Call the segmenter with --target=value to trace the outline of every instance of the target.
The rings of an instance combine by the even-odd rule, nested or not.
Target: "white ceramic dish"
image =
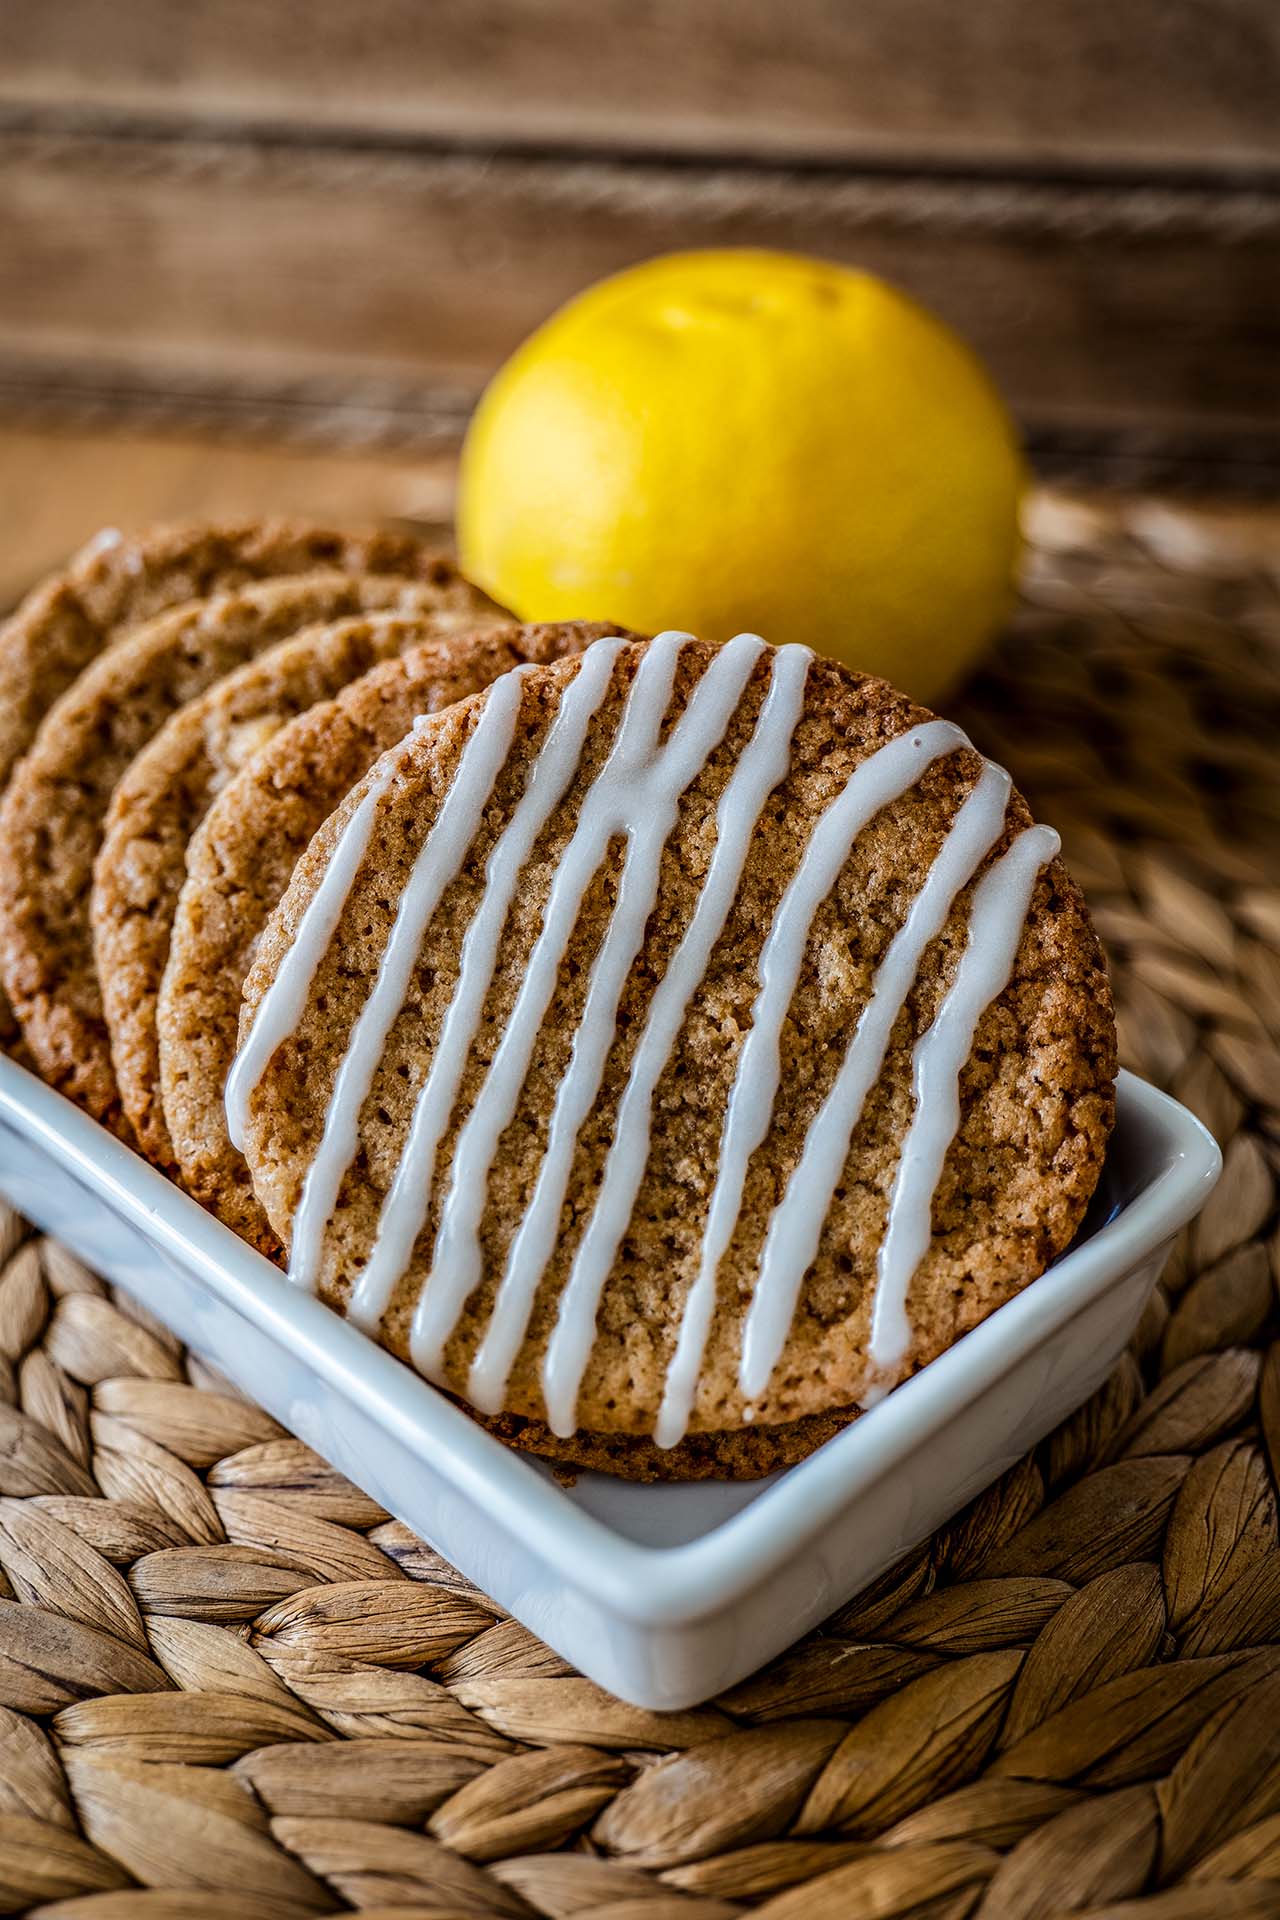
[[[0,1055],[0,1193],[141,1301],[244,1390],[432,1544],[474,1582],[590,1677],[630,1702],[654,1708],[687,1707],[732,1684],[817,1624],[1017,1459],[1102,1382],[1132,1333],[1172,1237],[1206,1200],[1221,1167],[1214,1141],[1184,1108],[1130,1075],[1121,1076],[1118,1123],[1096,1201],[1078,1243],[1040,1280],[803,1463],[762,1483],[640,1487],[586,1473],[568,1490],[540,1466],[505,1449],[420,1378],[312,1298],[292,1290],[280,1272],[102,1128],[11,1061]]]

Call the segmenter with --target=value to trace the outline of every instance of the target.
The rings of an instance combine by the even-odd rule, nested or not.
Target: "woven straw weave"
[[[1280,1151],[1280,780],[1280,575],[1190,514],[1148,504],[1105,510],[1047,497],[1037,502],[1024,605],[997,660],[965,698],[962,717],[982,746],[1009,763],[1040,814],[1059,825],[1114,958],[1126,1061],[1177,1093],[1209,1123],[1227,1152],[1223,1184],[1178,1250],[1127,1360],[1090,1404],[921,1550],[774,1666],[707,1708],[663,1717],[604,1697],[66,1252],[0,1214],[0,1909],[103,1920],[283,1920],[353,1907],[403,1920],[724,1920],[749,1911],[777,1920],[1017,1920],[1080,1913],[1159,1920],[1280,1916],[1280,1373],[1273,1218]]]

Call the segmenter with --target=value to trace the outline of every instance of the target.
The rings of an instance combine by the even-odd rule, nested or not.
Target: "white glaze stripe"
[[[394,762],[390,757],[375,770],[365,794],[345,828],[272,983],[261,1002],[248,1036],[241,1042],[225,1083],[224,1104],[229,1138],[238,1151],[244,1151],[250,1099],[277,1048],[295,1031],[303,1012],[314,975],[330,943],[367,847],[378,805],[394,773]]]
[[[628,1224],[648,1160],[653,1096],[690,1003],[736,898],[747,853],[767,799],[788,772],[793,736],[802,714],[805,683],[812,657],[808,649],[788,646],[775,654],[770,686],[755,729],[718,804],[715,847],[691,921],[654,994],[616,1116],[613,1137],[597,1197],[573,1263],[543,1365],[543,1388],[549,1423],[558,1435],[572,1431],[581,1381],[594,1340],[601,1293]],[[496,1363],[482,1382],[488,1404],[501,1403],[514,1350],[506,1340],[495,1341]]]
[[[451,1187],[444,1204],[432,1268],[433,1281],[421,1295],[411,1334],[412,1359],[428,1377],[438,1378],[445,1343],[482,1270],[478,1230],[497,1141],[512,1115],[583,899],[611,838],[623,834],[627,841],[616,904],[593,964],[584,1011],[554,1105],[548,1138],[533,1195],[510,1250],[490,1321],[517,1350],[523,1338],[534,1293],[552,1249],[579,1127],[597,1093],[605,1059],[616,1036],[616,1005],[654,904],[662,850],[674,822],[678,800],[719,742],[764,644],[756,636],[740,635],[719,650],[695,687],[684,712],[660,748],[659,735],[671,698],[678,655],[691,636],[670,632],[652,642],[641,659],[613,749],[584,800],[577,828],[557,867],[540,931],[506,1032],[455,1149]]]
[[[932,761],[970,745],[966,735],[950,722],[934,720],[899,736],[860,763],[820,818],[776,912],[759,958],[760,985],[732,1087],[721,1136],[717,1172],[705,1224],[698,1272],[688,1295],[669,1375],[671,1402],[663,1431],[679,1433],[678,1406],[692,1398],[715,1305],[716,1275],[739,1218],[749,1160],[768,1131],[780,1078],[780,1034],[797,985],[812,923],[823,901],[829,896],[859,834],[876,814],[916,784]]]
[[[589,723],[607,690],[623,640],[601,638],[584,653],[530,773],[527,786],[505,832],[498,838],[488,860],[484,895],[466,933],[460,958],[458,979],[423,1086],[418,1095],[405,1147],[382,1211],[374,1248],[348,1304],[348,1317],[368,1332],[375,1332],[399,1278],[407,1266],[426,1217],[439,1143],[451,1116],[484,1001],[492,983],[501,936],[520,875],[538,837],[578,771]]]
[[[817,1252],[819,1241],[866,1097],[880,1075],[893,1029],[917,977],[924,952],[943,930],[956,899],[1002,832],[1011,783],[1008,773],[988,762],[958,813],[921,888],[877,969],[870,994],[833,1084],[806,1137],[801,1157],[771,1218],[744,1332],[738,1384],[749,1401],[763,1394],[784,1347],[793,1319],[802,1281]]]
[[[905,1138],[890,1202],[885,1234],[879,1249],[869,1354],[872,1367],[881,1371],[902,1365],[911,1334],[906,1306],[911,1279],[928,1248],[932,1234],[932,1204],[946,1154],[959,1125],[959,1076],[971,1051],[979,1018],[1010,981],[1037,876],[1059,851],[1059,836],[1049,827],[1037,826],[1024,830],[984,876],[974,891],[967,943],[955,977],[933,1022],[917,1043],[913,1057],[913,1117]]]
[[[577,827],[557,867],[543,917],[543,925],[502,1038],[475,1101],[458,1135],[429,1269],[430,1278],[417,1304],[410,1334],[410,1350],[415,1366],[429,1378],[440,1379],[443,1351],[464,1304],[482,1276],[478,1231],[487,1200],[487,1181],[500,1136],[513,1117],[545,1011],[554,990],[562,952],[609,834],[600,835],[600,795],[611,794],[617,779],[634,780],[656,745],[660,724],[670,698],[681,634],[662,634],[648,647],[637,671],[610,754],[584,802]]]
[[[445,798],[411,870],[371,992],[356,1022],[332,1090],[319,1147],[306,1176],[291,1238],[289,1279],[300,1286],[314,1288],[326,1226],[331,1218],[341,1182],[357,1151],[359,1116],[394,1022],[404,1003],[427,925],[447,886],[456,876],[476,836],[498,774],[510,751],[526,670],[522,666],[492,683]]]

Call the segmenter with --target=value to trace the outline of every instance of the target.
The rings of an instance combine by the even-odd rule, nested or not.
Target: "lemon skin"
[[[876,276],[788,253],[738,250],[669,255],[605,280],[568,304],[525,342],[487,387],[466,439],[460,473],[458,535],[463,569],[526,620],[610,619],[647,632],[678,626],[719,642],[742,630],[808,645],[930,700],[959,680],[1007,609],[1018,550],[1018,509],[1025,473],[1011,420],[978,360],[950,328]]]

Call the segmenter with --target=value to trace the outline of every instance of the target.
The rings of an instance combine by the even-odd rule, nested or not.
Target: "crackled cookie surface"
[[[227,1111],[294,1276],[515,1437],[585,1463],[638,1442],[639,1471],[710,1456],[734,1474],[793,1456],[942,1349],[1038,1274],[1071,1239],[1095,1183],[1113,1115],[1114,1025],[1098,943],[1051,834],[961,734],[881,683],[745,635],[720,650],[670,634],[646,645],[600,639],[579,659],[525,670],[417,726],[379,760],[314,837],[265,933],[252,971]]]
[[[183,1185],[244,1237],[271,1254],[279,1245],[249,1182],[247,1166],[227,1137],[223,1100],[225,1080],[235,1052],[243,984],[264,927],[313,835],[380,754],[407,734],[417,717],[473,694],[518,665],[572,656],[610,628],[582,622],[557,625],[508,626],[448,636],[438,635],[355,680],[331,701],[322,702],[286,725],[219,794],[186,852],[187,875],[177,905],[157,1015],[164,1114]]]

